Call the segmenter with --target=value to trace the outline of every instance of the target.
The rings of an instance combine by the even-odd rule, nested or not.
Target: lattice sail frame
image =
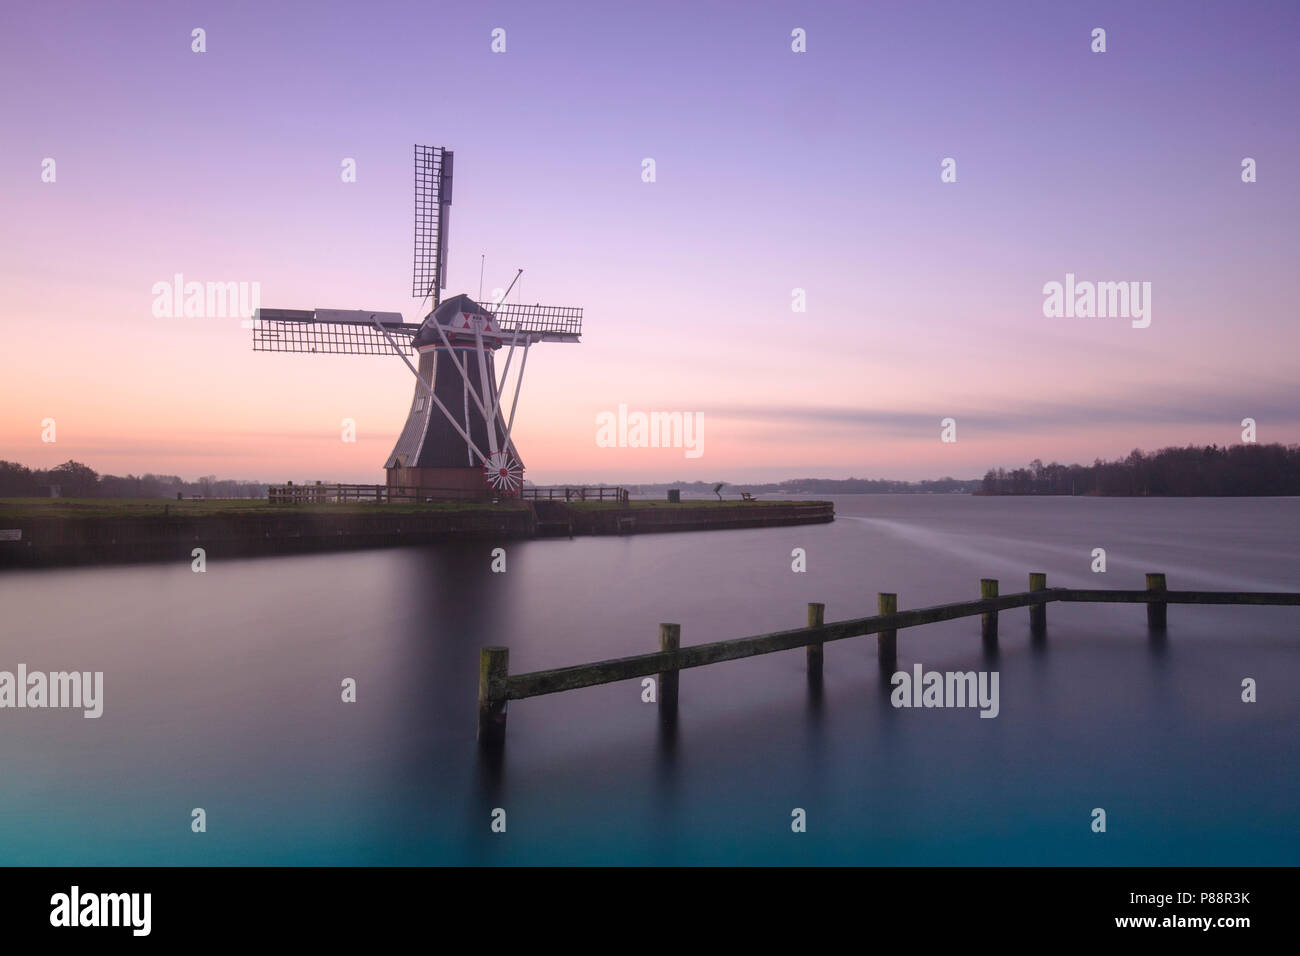
[[[539,341],[568,341],[563,336],[580,336],[582,329],[582,309],[578,307],[567,307],[512,304],[505,303],[492,306],[483,306],[505,335],[510,336],[516,333],[556,337],[535,339]]]
[[[441,290],[446,287],[446,274],[454,153],[442,147],[430,147],[416,144],[414,148],[414,248],[412,296],[416,298],[431,298],[435,309],[441,300]]]
[[[339,311],[258,309],[252,323],[253,351],[297,352],[301,353],[391,355],[394,349],[380,328],[393,334],[397,341],[405,341],[407,350],[419,324],[405,324],[398,313],[377,313],[360,311],[349,313]]]
[[[389,332],[404,352],[411,351],[411,341],[422,325],[405,322],[399,313],[358,310],[306,310],[258,309],[251,324],[254,351],[373,355],[393,353],[393,347],[383,332]],[[582,307],[503,304],[486,310],[494,319],[505,340],[523,345],[544,341],[577,343],[582,331]]]

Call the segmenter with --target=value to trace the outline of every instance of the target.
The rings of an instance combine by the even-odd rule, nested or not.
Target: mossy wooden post
[[[480,745],[487,747],[499,747],[504,744],[506,725],[506,695],[508,672],[508,649],[503,647],[489,647],[481,649],[478,699],[478,738]]]
[[[676,721],[678,706],[679,672],[676,668],[668,671],[661,671],[658,676],[658,702],[660,719],[668,724]],[[661,623],[659,635],[660,652],[677,652],[680,647],[680,625],[673,623]]]
[[[1045,635],[1046,629],[1046,604],[1039,604],[1030,606],[1030,625],[1031,635],[1035,637],[1041,637]],[[1029,573],[1029,590],[1033,592],[1046,590],[1046,581],[1047,577],[1045,573]]]
[[[815,642],[806,645],[806,653],[807,671],[810,678],[821,678],[823,674],[823,642]],[[807,619],[808,627],[821,627],[824,623],[825,605],[821,603],[807,603]]]
[[[897,629],[878,632],[878,661],[882,664],[893,664],[896,660]],[[892,593],[878,593],[878,614],[883,615],[897,614],[897,595]]]
[[[1167,602],[1147,602],[1147,621],[1149,630],[1156,632],[1165,632],[1167,624]],[[1163,592],[1167,590],[1165,573],[1147,573],[1145,577],[1146,581],[1146,589],[1150,592]]]
[[[998,639],[998,612],[996,611],[985,612],[981,614],[982,636],[985,643],[996,643]],[[999,594],[999,585],[997,579],[981,579],[980,586],[980,595],[982,600],[997,598]]]

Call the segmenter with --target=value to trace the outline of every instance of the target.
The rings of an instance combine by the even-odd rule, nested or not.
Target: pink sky
[[[188,280],[260,282],[264,307],[385,309],[420,318],[410,296],[412,142],[456,149],[449,289],[477,294],[480,252],[487,254],[487,291],[525,269],[518,300],[585,307],[583,343],[539,346],[530,357],[515,436],[533,482],[979,476],[990,467],[1123,456],[1134,447],[1239,442],[1243,416],[1257,419],[1259,441],[1300,442],[1296,379],[1299,230],[1294,6],[1262,5],[1245,18],[1231,8],[1100,4],[1079,15],[1037,4],[794,8],[660,7],[655,13],[514,4],[440,11],[427,4],[103,8],[90,4],[16,10],[3,41],[0,176],[3,374],[0,378],[0,457],[42,467],[76,458],[103,472],[377,481],[410,402],[411,375],[396,357],[255,354],[237,319],[153,317],[152,286],[181,272]],[[1070,272],[1085,280],[1152,282],[1152,325],[1136,330],[1123,318],[1044,318],[1042,286]],[[703,412],[705,450],[597,448],[595,417],[624,403],[634,410]],[[1108,28],[1108,53],[1089,52],[1089,30]],[[791,27],[808,30],[808,53],[790,52]],[[490,53],[490,30],[507,28],[508,53]],[[957,419],[958,442],[939,442],[941,418]],[[940,183],[939,161],[957,159],[958,182]],[[207,53],[190,52],[192,27],[207,29]],[[357,159],[358,182],[340,182],[343,158]],[[1245,156],[1257,160],[1259,182],[1240,182]],[[356,419],[357,443],[341,442],[341,419]],[[807,289],[807,313],[791,312],[793,288]],[[657,182],[641,182],[642,158],[656,159]],[[43,158],[57,160],[57,182],[41,182]],[[57,442],[40,441],[44,418],[56,420]]]

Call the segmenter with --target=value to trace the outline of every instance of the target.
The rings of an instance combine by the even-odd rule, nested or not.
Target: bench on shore
[[[740,492],[742,501],[756,501],[754,495],[748,492]]]

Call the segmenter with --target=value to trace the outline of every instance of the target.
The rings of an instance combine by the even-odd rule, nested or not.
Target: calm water
[[[874,613],[876,591],[897,591],[902,608],[977,597],[980,576],[1000,577],[1003,592],[1023,590],[1029,570],[1045,570],[1054,586],[1142,588],[1144,571],[1165,570],[1171,588],[1300,589],[1300,500],[987,499],[952,496],[852,496],[835,499],[839,518],[832,526],[509,543],[507,574],[489,572],[491,544],[210,562],[204,575],[184,564],[0,573],[0,669],[105,671],[105,716],[93,721],[71,711],[0,710],[0,864],[858,863],[867,864],[1299,864],[1300,608],[1170,608],[1168,641],[1150,642],[1142,606],[1049,605],[1047,645],[1030,643],[1026,610],[1004,613],[996,659],[984,656],[975,618],[900,632],[899,668],[1000,671],[1001,716],[979,720],[976,710],[892,709],[870,637],[827,645],[823,697],[810,697],[800,650],[684,672],[677,740],[665,741],[636,681],[511,703],[507,754],[498,768],[481,763],[473,740],[478,651],[485,644],[509,645],[514,672],[656,650],[658,622],[679,621],[684,645],[803,625],[807,601],[825,601],[829,620]],[[1258,704],[1240,702],[1241,678],[1258,680]],[[1089,573],[1092,548],[1107,549],[1108,573]],[[190,833],[191,808],[207,810],[208,833]],[[1090,832],[1091,808],[1107,809],[1108,833]],[[808,573],[791,573],[791,548],[807,549]],[[507,810],[507,833],[489,832],[491,808]],[[342,678],[357,679],[358,703],[340,702]],[[792,808],[807,810],[808,833],[791,833]]]

